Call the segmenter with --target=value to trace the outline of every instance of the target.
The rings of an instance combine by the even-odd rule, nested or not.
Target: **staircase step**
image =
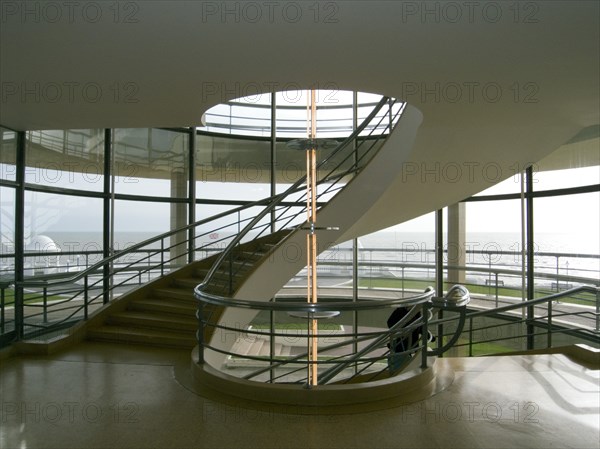
[[[88,339],[113,342],[141,344],[157,346],[184,348],[193,348],[197,343],[195,336],[185,333],[162,330],[133,328],[125,326],[114,326],[107,325],[88,330]]]
[[[132,301],[128,306],[128,310],[162,312],[171,314],[182,315],[191,317],[195,317],[196,309],[197,311],[196,303],[191,301],[188,304],[181,301],[173,301],[165,299],[149,298],[145,298],[143,299],[137,299]]]
[[[251,345],[247,352],[246,351],[246,355],[251,356],[260,356],[264,346],[265,346],[266,341],[262,339],[256,339]],[[268,349],[268,343],[267,346],[267,351]]]
[[[193,293],[193,289],[201,283],[203,282],[203,277],[199,278],[181,278],[175,279],[174,283],[174,287],[178,288],[179,289],[183,288],[184,289],[190,289]]]
[[[291,354],[291,346],[282,345],[282,346],[278,354],[283,357],[290,356]]]
[[[186,300],[194,298],[193,293],[193,288],[172,286],[173,287],[160,288],[154,289],[153,292],[154,296],[157,296],[171,299],[180,300]]]
[[[107,320],[107,324],[134,327],[139,327],[157,329],[170,329],[176,331],[188,331],[195,332],[199,326],[198,321],[194,318],[169,314],[144,311],[123,311],[125,312],[116,313],[110,316]]]
[[[239,262],[248,261],[248,260],[253,261],[257,261],[261,259],[266,253],[267,252],[255,251],[241,251],[235,253],[235,260]]]
[[[264,343],[262,347],[259,352],[259,355],[262,356],[269,356],[270,354],[270,343],[268,340],[264,340]],[[278,353],[277,352],[275,347],[275,351],[274,354]]]

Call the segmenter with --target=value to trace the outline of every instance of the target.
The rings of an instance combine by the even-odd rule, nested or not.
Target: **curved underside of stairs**
[[[192,348],[197,344],[196,333],[198,327],[193,289],[202,282],[218,256],[213,256],[191,264],[129,292],[88,321],[86,337],[93,340],[187,348]],[[349,237],[347,231],[371,206],[395,178],[402,163],[410,154],[417,130],[422,120],[420,112],[414,108],[407,106],[398,124],[375,155],[361,171],[319,211],[318,222],[319,227],[336,227],[334,231],[318,232],[319,252]],[[225,271],[215,273],[208,288],[207,293],[246,299],[268,300],[293,276],[305,266],[305,230],[298,229],[294,231],[282,230],[239,246],[227,266],[235,272],[233,278]],[[239,316],[239,311],[208,306],[207,310],[209,323],[248,322],[255,313],[246,310],[243,317]],[[213,345],[228,350],[236,336],[214,339]],[[208,325],[204,339],[210,341],[215,328]]]
[[[368,164],[334,197],[318,211],[317,224],[318,228],[329,227],[334,230],[317,230],[318,252],[354,237],[349,231],[357,220],[365,214],[396,178],[404,161],[410,157],[417,132],[422,120],[422,115],[416,108],[406,105],[405,111],[391,134]],[[275,248],[269,257],[261,260],[234,293],[232,298],[260,301],[268,301],[296,274],[306,265],[306,230],[296,229]],[[242,326],[249,324],[256,314],[253,310],[229,308],[220,316],[219,324]],[[234,333],[223,332],[220,337],[211,342],[211,346],[227,352],[238,338]],[[226,356],[216,351],[205,351],[205,357],[208,362],[217,367],[223,363]]]

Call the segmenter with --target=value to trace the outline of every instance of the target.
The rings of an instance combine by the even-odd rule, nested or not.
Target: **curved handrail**
[[[196,222],[158,235],[133,245],[124,250],[116,252],[100,261],[70,277],[53,281],[40,281],[26,280],[19,284],[25,287],[32,287],[53,286],[76,282],[80,280],[119,258],[135,252],[144,247],[189,230],[227,216],[258,206],[271,204],[268,209],[267,213],[272,211],[276,204],[280,204],[285,197],[302,190],[300,186],[305,182],[306,176],[302,177],[284,192],[271,197],[251,202],[239,207],[222,212]],[[380,111],[383,106],[389,101],[389,97],[383,97],[376,107],[355,132],[341,143],[334,152],[333,152],[317,166],[320,168],[339,152],[355,139],[356,139],[366,126]],[[247,227],[252,223],[252,227],[266,215],[266,213],[260,215],[260,219],[254,219]],[[245,235],[236,237],[234,245],[240,242]],[[221,261],[225,257],[220,257]]]
[[[232,300],[204,293],[203,299],[200,303],[199,316],[200,322],[206,324],[203,319],[202,310],[204,302],[225,307],[229,306],[249,309],[292,312],[303,312],[308,314],[331,311],[358,311],[405,306],[411,306],[415,307],[430,302],[435,292],[432,287],[427,287],[423,293],[407,298],[396,298],[387,300],[350,302],[346,301],[337,301],[322,303],[310,304],[305,301],[283,302],[270,302],[239,300]],[[357,336],[353,339],[331,344],[320,348],[321,353],[360,342],[372,340],[375,336],[376,340],[367,346],[367,351],[363,350],[352,359],[343,361],[344,365],[341,370],[348,364],[356,362],[361,356],[378,346],[392,334],[398,337],[399,333],[412,331],[414,327],[418,327],[421,323],[414,323],[402,329],[411,317],[410,313],[384,333],[371,332]],[[244,377],[248,380],[275,368],[295,363],[306,357],[309,353],[305,352],[286,359],[274,362],[270,366],[256,371]],[[339,367],[341,363],[337,363],[331,368],[334,370]],[[225,354],[229,352],[211,348]],[[269,332],[269,336],[278,336]],[[329,373],[324,373],[327,377],[329,380]],[[373,360],[379,360],[378,356]],[[255,332],[259,335],[264,333]],[[335,377],[336,372],[331,377]]]
[[[283,311],[320,312],[331,310],[344,311],[357,311],[395,306],[413,305],[413,312],[421,306],[429,312],[423,313],[429,318],[423,318],[407,325],[411,317],[407,315],[393,327],[380,332],[358,333],[342,341],[320,347],[320,353],[359,343],[369,342],[356,353],[334,356],[318,362],[325,366],[332,365],[319,374],[319,384],[327,384],[347,368],[356,365],[361,367],[361,373],[379,360],[385,360],[390,351],[382,353],[379,349],[385,349],[385,342],[389,339],[406,334],[420,327],[424,336],[428,326],[440,325],[446,323],[457,323],[452,329],[452,334],[446,343],[435,349],[426,349],[426,342],[422,341],[420,345],[397,354],[410,354],[421,351],[424,362],[428,356],[438,356],[455,346],[465,331],[464,326],[467,319],[480,316],[495,316],[499,313],[517,309],[524,309],[540,304],[548,303],[584,292],[600,295],[600,287],[583,286],[539,298],[489,310],[468,312],[466,308],[469,300],[469,291],[463,286],[457,285],[450,288],[444,297],[433,297],[433,290],[428,290],[417,296],[405,299],[398,298],[389,300],[346,302],[335,301],[310,305],[301,301],[279,303],[275,302],[243,301],[220,298],[213,295],[204,294],[201,303],[205,303],[244,308],[255,308],[259,310]],[[242,377],[248,380],[253,379],[260,375],[287,365],[292,370],[271,378],[270,382],[295,373],[304,368],[295,369],[294,365],[302,364],[306,366],[307,352],[282,359],[271,354],[271,358],[237,355],[259,361],[266,361],[270,364]],[[431,320],[431,308],[456,312],[452,316]],[[272,332],[273,324],[270,331],[255,332],[259,335],[265,335],[271,339],[280,334]],[[236,354],[215,348],[206,343],[206,348],[225,354],[234,355]],[[595,339],[600,342],[600,337],[595,333]],[[586,312],[598,317],[598,313]],[[220,326],[203,322],[209,326]]]
[[[535,299],[527,300],[512,304],[496,308],[471,312],[466,315],[466,318],[470,318],[489,315],[493,312],[495,314],[523,308],[554,301],[566,297],[571,296],[577,293],[585,292],[600,295],[600,287],[584,286],[581,286],[550,295]],[[446,319],[442,318],[431,321],[430,324],[441,324],[455,320],[452,318]]]
[[[242,308],[257,310],[266,310],[292,312],[316,313],[332,311],[340,311],[369,310],[402,305],[403,306],[420,304],[432,298],[434,292],[432,288],[428,287],[423,293],[409,298],[397,298],[373,301],[371,300],[361,300],[353,302],[345,301],[332,301],[316,303],[309,303],[305,301],[295,301],[273,302],[233,299],[223,297],[205,292],[200,292],[200,302],[220,306]]]
[[[191,254],[202,250],[216,259],[222,248],[234,238],[238,244],[243,237],[235,238],[239,227],[249,229],[246,225],[256,214],[249,214],[253,207],[266,208],[276,215],[275,223],[292,223],[299,216],[292,211],[293,207],[304,206],[296,197],[303,192],[300,180],[285,191],[272,197],[253,201],[207,218],[166,232],[132,245],[121,251],[115,251],[107,257],[80,271],[55,279],[26,279],[17,283],[17,287],[32,290],[36,300],[42,305],[43,313],[27,315],[27,326],[43,332],[64,324],[75,318],[77,314],[84,314],[78,319],[87,319],[89,306],[109,302],[117,288],[125,286],[147,274],[148,279],[182,265],[184,258],[196,260]],[[374,138],[367,134],[359,135],[364,125],[342,143],[341,147],[346,147],[355,137],[359,142],[356,148],[368,148],[355,158],[359,160],[370,152],[374,144],[384,137],[381,122],[377,123],[377,115],[389,99],[383,97],[378,107],[372,111],[366,121],[371,121],[371,135],[375,130],[382,133]],[[323,178],[329,181],[338,180],[359,169],[358,162],[348,170],[339,164]],[[224,233],[222,237],[204,242],[199,240],[215,232]],[[392,121],[392,104],[390,100],[390,125],[404,109],[395,108]],[[66,308],[65,304],[77,298],[84,299],[75,306]],[[320,165],[321,168],[340,152],[332,152]],[[48,321],[47,314],[55,312],[62,314],[56,320]],[[59,301],[47,302],[47,295],[63,298]],[[31,302],[23,305],[37,307],[38,302]],[[324,190],[330,194],[334,192],[328,187]],[[173,236],[185,236],[174,241]],[[380,120],[388,117],[387,111]],[[11,286],[16,284],[9,281]]]
[[[229,257],[244,237],[263,219],[269,214],[282,202],[284,198],[297,191],[306,181],[306,174],[302,176],[284,192],[271,198],[271,200],[267,206],[246,225],[244,229],[239,232],[229,244],[227,248],[221,253],[206,275],[204,281],[195,288],[195,294],[197,295],[205,289],[212,279],[217,271],[225,260]],[[356,130],[341,143],[326,157],[317,164],[316,169],[318,171],[322,168],[350,144],[356,140],[364,130],[369,123],[373,120],[385,105],[394,101],[389,97],[382,97],[378,104]],[[319,184],[329,181],[332,171],[324,178],[319,181]],[[357,166],[351,171],[358,170]],[[349,173],[344,173],[343,176]]]
[[[126,256],[154,243],[203,225],[230,215],[233,215],[250,208],[267,204],[273,199],[267,198],[248,203],[239,207],[222,212],[188,225],[163,233],[127,247],[127,249],[116,251],[111,255],[70,277],[62,278],[58,280],[44,280],[40,281],[26,280],[18,284],[27,287],[40,287],[47,286],[49,287],[63,284],[74,283],[82,279],[86,276],[98,271],[99,269],[121,257]],[[296,191],[302,191],[299,187]],[[40,254],[46,255],[44,252]],[[14,286],[14,283],[9,284]]]
[[[434,298],[434,289],[430,286],[421,294],[407,298],[398,298],[374,301],[335,301],[324,303],[310,304],[303,301],[287,301],[283,303],[245,300],[234,300],[203,293],[198,314],[201,325],[208,325],[203,316],[204,303],[225,307],[232,307],[259,310],[268,310],[272,312],[300,312],[307,313],[307,317],[314,313],[333,311],[339,312],[346,311],[360,312],[364,310],[381,309],[396,306],[404,307],[412,306],[411,311],[386,331],[356,335],[351,339],[321,347],[319,352],[324,352],[358,343],[370,341],[366,346],[350,356],[339,356],[325,362],[333,365],[319,376],[319,384],[326,384],[351,365],[358,363],[368,363],[367,367],[381,359],[381,355],[365,358],[364,356],[385,346],[385,342],[423,327],[425,335],[427,320],[421,319],[411,322],[420,309],[424,308],[426,314],[430,315],[429,306],[446,310],[458,310],[462,318],[461,323],[464,323],[464,313],[470,298],[468,290],[460,285],[455,285],[441,298]],[[280,367],[296,363],[305,363],[308,351],[283,360],[272,360],[269,366],[252,372],[243,377],[248,380]],[[459,324],[450,343],[445,345],[433,353],[429,350],[426,355],[439,355],[451,347],[458,339],[464,327]],[[425,342],[420,345],[397,354],[412,354],[425,347]],[[266,335],[273,339],[278,333],[251,332],[258,335]],[[208,348],[227,355],[236,355],[226,351],[208,346]],[[244,356],[248,359],[262,360],[260,357]],[[199,351],[204,351],[204,342],[200,342],[203,347]]]

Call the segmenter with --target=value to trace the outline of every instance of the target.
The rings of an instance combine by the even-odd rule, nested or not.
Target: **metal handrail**
[[[463,310],[468,302],[469,293],[464,287],[456,285],[452,287],[443,298],[434,298],[434,291],[432,287],[428,287],[423,293],[409,298],[399,298],[388,300],[348,302],[333,302],[310,304],[303,302],[288,302],[284,303],[236,300],[232,300],[204,293],[199,316],[201,323],[206,324],[202,316],[203,302],[224,307],[235,307],[262,310],[296,312],[316,313],[326,311],[356,311],[387,308],[395,306],[407,307],[412,306],[411,310],[400,321],[384,332],[368,333],[340,342],[321,347],[319,351],[324,352],[366,341],[372,341],[365,347],[348,357],[341,356],[320,363],[334,364],[320,376],[319,384],[326,384],[350,365],[358,363],[373,364],[383,356],[364,357],[375,350],[380,349],[386,341],[390,341],[423,326],[423,319],[409,323],[423,306],[429,305],[437,308],[454,310],[459,309]],[[259,375],[283,366],[298,363],[307,363],[302,360],[307,357],[308,351],[282,360],[271,359],[269,366],[252,372],[243,378],[249,380]],[[395,354],[413,354],[426,345],[424,342],[420,345]],[[228,355],[240,355],[223,350],[206,345],[209,349]],[[252,332],[255,334],[268,336],[272,338],[279,334],[270,332]],[[462,325],[456,328],[457,335],[452,341],[456,340],[462,331]],[[243,356],[248,359],[263,360],[259,357]],[[424,314],[430,314],[429,310],[425,309]],[[460,292],[460,296],[455,295],[456,290]],[[422,335],[426,335],[426,328]]]
[[[77,281],[94,272],[117,259],[132,253],[140,252],[141,248],[145,247],[178,234],[183,233],[199,226],[203,225],[230,215],[232,215],[250,208],[267,204],[271,201],[271,198],[266,198],[249,203],[239,207],[222,212],[196,222],[155,236],[133,245],[122,251],[116,251],[111,255],[70,277],[55,282],[43,281],[35,281],[27,280],[19,283],[20,286],[27,287],[32,287],[51,286],[77,282]],[[49,254],[45,253],[43,255],[47,256]],[[301,192],[301,189],[296,190]],[[208,232],[215,232],[213,230]]]
[[[289,195],[296,192],[306,181],[306,174],[302,176],[283,193],[270,198],[270,203],[251,221],[246,226],[229,244],[227,248],[221,253],[205,277],[205,281],[195,288],[195,294],[197,298],[211,281],[217,271],[223,263],[232,253],[244,237],[262,220],[269,214]],[[356,130],[340,144],[326,157],[317,164],[316,170],[318,171],[350,144],[362,133],[365,128],[377,115],[384,106],[392,101],[390,97],[383,97],[374,109]],[[332,172],[318,182],[321,183],[329,181],[328,177]],[[359,169],[356,166],[354,170]]]
[[[325,384],[331,381],[345,369],[356,364],[371,365],[378,360],[385,359],[390,351],[368,358],[369,353],[382,348],[387,340],[410,332],[422,326],[422,336],[428,327],[458,322],[449,341],[435,349],[424,350],[427,346],[426,340],[422,340],[420,345],[397,354],[414,353],[422,349],[422,359],[432,356],[438,356],[455,346],[463,346],[457,344],[460,336],[466,331],[464,325],[466,321],[475,317],[496,317],[502,313],[552,302],[584,292],[595,294],[600,299],[600,287],[583,286],[536,299],[487,310],[470,312],[466,310],[469,293],[463,286],[457,285],[450,288],[444,297],[433,297],[433,290],[427,290],[422,294],[411,298],[373,301],[343,302],[337,301],[310,305],[299,301],[286,303],[232,300],[205,294],[202,302],[229,307],[251,308],[258,310],[307,312],[338,311],[357,311],[395,306],[413,305],[412,313],[421,305],[430,313],[425,313],[431,317],[430,308],[459,312],[457,315],[436,319],[422,319],[405,326],[410,321],[411,315],[407,315],[396,325],[382,331],[348,338],[343,341],[320,347],[322,353],[345,346],[351,346],[359,342],[371,341],[366,347],[353,354],[334,357],[318,363],[332,366],[319,375],[319,384]],[[301,363],[306,364],[307,352],[283,359],[272,357],[268,359],[269,365],[242,377],[247,380],[253,379],[260,375],[284,366]],[[299,368],[270,379],[271,382],[297,372]],[[230,352],[206,345],[207,348],[225,354],[236,355]],[[590,337],[600,343],[600,335],[596,332],[589,332]],[[266,331],[258,333],[271,338],[279,334]],[[346,379],[346,381],[363,372],[365,368]],[[598,312],[582,312],[598,317]],[[498,338],[482,341],[491,342],[503,340]],[[547,317],[550,327],[552,317]],[[540,321],[540,316],[531,321]],[[258,356],[256,360],[266,361]],[[555,332],[567,332],[562,329]]]
[[[585,292],[600,295],[600,287],[585,286],[581,286],[572,289],[535,299],[527,300],[516,303],[491,309],[488,309],[471,312],[466,315],[466,318],[471,318],[501,313],[533,306],[544,303],[552,302],[565,297],[571,296],[577,293]],[[433,325],[444,324],[454,320],[454,318],[440,318],[429,322]]]
[[[16,286],[23,289],[43,289],[43,313],[35,315],[27,315],[27,320],[43,315],[43,323],[27,324],[29,326],[38,327],[49,330],[70,320],[79,312],[84,311],[83,320],[88,318],[88,306],[96,303],[98,299],[104,297],[104,302],[111,300],[107,295],[119,286],[125,285],[141,273],[154,273],[172,269],[171,262],[189,258],[189,253],[213,248],[220,243],[235,238],[234,234],[198,246],[195,242],[198,238],[236,226],[244,226],[252,217],[240,218],[240,214],[254,207],[272,206],[268,209],[278,215],[280,208],[304,207],[302,203],[285,201],[291,195],[296,195],[303,190],[299,182],[282,193],[272,197],[250,202],[238,207],[166,232],[130,246],[122,251],[114,251],[107,257],[78,272],[57,278],[35,279],[26,279],[17,283],[12,280],[8,281],[10,286]],[[47,290],[54,289],[51,295],[67,294],[68,298],[63,298],[58,302],[52,301],[52,306],[63,304],[79,297],[83,299],[82,304],[68,309],[76,309],[66,317],[62,317],[57,321],[47,322],[47,314],[53,310],[47,310],[50,305],[46,301]],[[135,275],[113,281],[115,274],[126,272],[128,268],[139,266],[140,262],[149,265]],[[354,170],[347,170],[340,174],[336,173],[334,169],[326,175],[326,180],[339,179]],[[380,107],[376,109],[369,116],[370,120],[379,113],[388,100],[386,97],[379,102]],[[71,288],[66,289],[62,286],[83,282],[83,287],[78,291]],[[193,229],[200,227],[214,228],[194,235]],[[209,225],[227,217],[233,217],[225,224]],[[177,234],[183,237],[175,243],[167,241]],[[92,295],[88,295],[89,290],[99,287]],[[358,139],[362,145],[365,141],[361,135]],[[329,155],[323,162],[328,162],[333,155]],[[287,217],[289,223],[297,217]],[[145,253],[131,258],[133,253]],[[346,147],[352,137],[345,140]],[[242,237],[238,237],[235,242],[240,243]]]
[[[402,319],[386,332],[382,334],[378,332],[363,334],[354,337],[353,339],[331,344],[319,349],[322,353],[345,346],[370,340],[375,336],[376,340],[368,346],[370,349],[366,351],[362,351],[357,355],[351,358],[351,363],[355,363],[362,360],[362,355],[367,353],[381,345],[382,341],[387,340],[392,335],[397,336],[401,334],[411,332],[414,328],[418,327],[420,323],[414,323],[409,326],[403,326],[413,317],[411,312]],[[433,296],[434,291],[430,286],[422,294],[408,298],[396,299],[389,301],[378,301],[374,307],[366,307],[360,302],[341,302],[333,309],[340,312],[344,309],[355,311],[384,308],[394,306],[415,306],[429,302]],[[272,364],[268,367],[254,372],[243,377],[246,379],[250,379],[278,367],[298,361],[307,357],[308,351]],[[274,305],[279,303],[268,303],[267,304]],[[262,333],[271,337],[271,333],[267,334]],[[306,311],[298,309],[297,311]],[[405,351],[408,353],[414,351]],[[330,302],[329,305],[335,304]],[[303,306],[299,302],[298,305]],[[334,368],[339,365],[337,363]]]
[[[430,299],[433,294],[432,290],[426,289],[424,293],[408,298],[398,298],[374,301],[370,300],[359,300],[354,302],[342,301],[331,301],[316,303],[310,303],[303,301],[268,302],[264,301],[233,299],[203,292],[198,299],[203,303],[226,307],[232,307],[256,310],[315,313],[331,311],[351,311],[370,310],[403,305],[401,306],[420,304]]]

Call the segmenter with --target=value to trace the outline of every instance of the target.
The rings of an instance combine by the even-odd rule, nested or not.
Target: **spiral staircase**
[[[196,332],[198,328],[194,288],[201,283],[205,285],[205,292],[234,298],[248,295],[248,288],[259,289],[250,293],[250,297],[268,300],[305,265],[305,259],[301,257],[292,261],[285,256],[290,247],[303,248],[306,231],[302,230],[305,215],[304,178],[301,178],[284,192],[249,205],[247,209],[261,205],[262,211],[243,222],[231,223],[241,231],[229,239],[225,250],[189,264],[162,276],[124,295],[100,313],[90,319],[86,327],[86,338],[95,341],[183,348],[192,349],[197,343]],[[401,162],[408,154],[421,119],[419,111],[385,96],[354,133],[330,151],[322,151],[318,165],[318,194],[320,222],[325,228],[331,222],[331,228],[321,240],[320,251],[349,236],[344,233],[359,217],[366,213],[375,200],[397,176]],[[226,308],[210,306],[204,311],[207,322],[215,325],[226,316]],[[207,219],[190,227],[206,229],[201,235],[212,234],[215,230],[208,227]],[[210,341],[215,328],[208,326],[204,333],[204,341]],[[230,213],[226,218],[239,216],[240,208]],[[222,224],[223,213],[213,219]],[[142,249],[138,246],[130,249],[129,253]],[[191,250],[197,252],[203,248],[195,247]],[[216,229],[223,231],[223,225],[218,225]],[[120,254],[122,260],[128,254]],[[391,125],[396,128],[390,133]]]

